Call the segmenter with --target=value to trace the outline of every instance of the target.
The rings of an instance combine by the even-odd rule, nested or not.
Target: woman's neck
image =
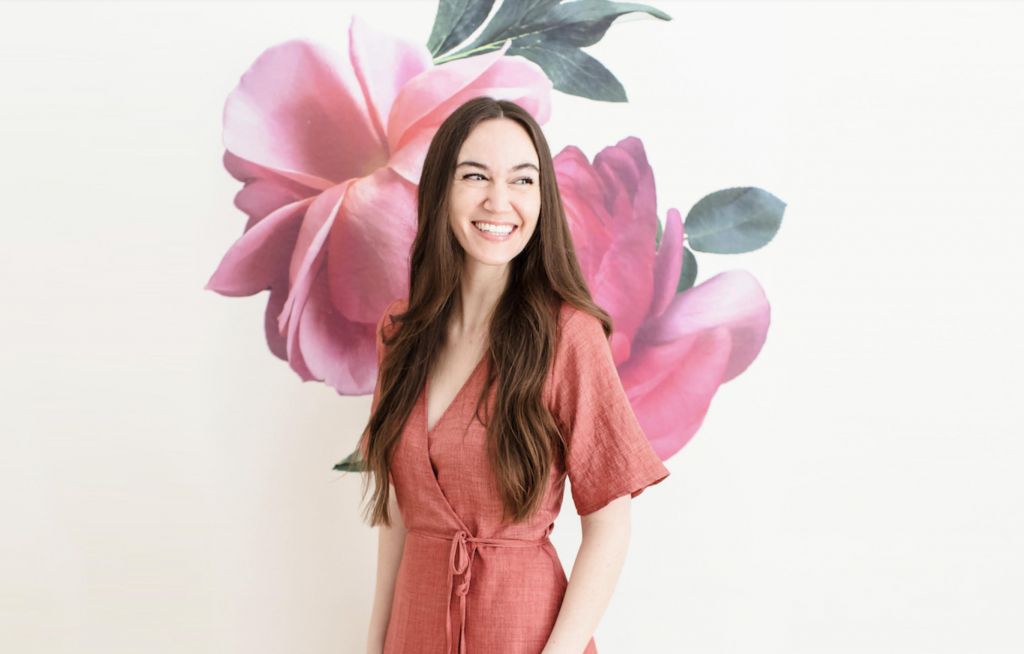
[[[459,300],[451,318],[450,330],[456,337],[477,334],[486,332],[494,309],[504,290],[508,280],[509,265],[495,266],[472,262],[472,265],[467,265],[461,280]]]

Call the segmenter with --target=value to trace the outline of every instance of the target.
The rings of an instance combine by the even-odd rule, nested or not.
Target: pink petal
[[[386,157],[385,145],[374,129],[369,109],[348,58],[327,47],[300,40],[291,40],[267,49],[256,59],[226,100],[223,115],[223,141],[226,148],[241,158],[258,164],[314,189],[326,189],[336,182],[364,174],[368,169],[381,164]]]
[[[267,305],[264,314],[264,328],[266,340],[269,348],[274,355],[287,362],[287,350],[286,341],[277,324],[277,317],[281,311],[288,294],[287,277],[282,277],[271,284]]]
[[[615,326],[611,346],[615,362],[620,363],[629,358],[633,338],[646,318],[652,301],[655,254],[654,247],[658,224],[655,208],[653,173],[638,139],[628,138],[601,151],[592,166],[577,148],[570,146],[556,156],[556,174],[581,268],[596,302],[611,314]]]
[[[633,343],[633,357],[619,369],[622,381],[640,423],[658,455],[664,460],[682,448],[698,430],[708,410],[712,398],[723,381],[732,343],[727,328],[712,328],[707,330],[688,334],[668,343],[654,344],[637,341]]]
[[[387,165],[394,170],[410,183],[418,184],[422,173],[423,162],[430,144],[437,130],[437,126],[431,126],[433,128],[413,130],[410,136],[403,141],[403,147],[391,156]]]
[[[352,15],[349,28],[349,55],[355,75],[366,99],[373,128],[380,143],[387,143],[387,120],[395,100],[405,84],[421,73],[433,67],[432,56],[426,47],[397,38],[390,33],[376,28],[357,15]]]
[[[632,210],[630,215],[633,219],[655,224],[657,220],[656,199],[656,190],[653,172],[650,166],[641,140],[635,137],[626,137],[613,146],[605,148],[594,157],[594,168],[605,182],[605,195],[609,207],[613,206],[610,200],[616,196],[623,196],[630,202]]]
[[[300,314],[309,292],[310,287],[323,260],[323,244],[333,224],[345,193],[352,181],[346,181],[320,194],[311,204],[304,217],[296,242],[289,269],[289,295],[278,318],[279,329],[283,331],[287,328],[288,336],[289,359],[291,359],[297,325],[295,318]]]
[[[235,194],[234,205],[248,215],[245,232],[273,211],[286,204],[315,195],[320,192],[283,176],[272,170],[241,158],[225,149],[222,159],[223,165],[234,178],[245,183],[242,190]]]
[[[266,216],[284,206],[300,201],[311,200],[316,193],[309,193],[299,194],[294,190],[267,179],[254,179],[246,184],[235,196],[234,201],[235,206],[249,216],[245,229],[249,230]]]
[[[268,288],[274,280],[281,278],[287,271],[288,261],[295,243],[303,214],[312,202],[311,198],[294,202],[281,207],[251,227],[232,245],[204,288],[229,296],[243,296],[252,295]]]
[[[439,125],[460,105],[471,98],[484,96],[515,101],[526,109],[540,125],[545,124],[550,117],[550,93],[553,85],[539,66],[520,56],[503,56],[511,42],[507,40],[499,49],[485,54],[457,60],[429,69],[411,80],[402,88],[389,116],[388,123],[389,165],[411,183],[419,183],[423,160],[430,142]]]
[[[615,332],[628,342],[632,340],[644,321],[652,300],[652,282],[654,275],[654,247],[655,233],[648,228],[638,225],[633,227],[625,226],[617,230],[613,228],[614,239],[604,255],[605,264],[600,267],[589,283],[595,301],[613,316]],[[617,363],[629,358],[629,350],[620,347],[614,354]],[[615,220],[627,220],[626,213],[615,213]]]
[[[666,217],[665,226],[656,256],[651,308],[647,319],[659,317],[676,294],[682,269],[683,255],[683,225],[681,215],[677,209],[670,208]]]
[[[389,150],[393,153],[397,151],[408,136],[407,132],[419,121],[424,121],[451,97],[471,84],[490,67],[502,58],[512,42],[507,40],[500,48],[491,52],[457,60],[438,66],[431,67],[407,82],[400,91],[390,111],[387,128]]]
[[[409,255],[417,228],[417,188],[387,166],[374,172],[371,176],[355,181],[346,194],[342,210],[343,218],[336,223],[330,235],[328,245],[328,281],[334,306],[349,320],[359,323],[375,323],[392,299],[408,295]]]
[[[710,330],[725,329],[731,344],[728,361],[723,373],[722,383],[729,381],[745,370],[756,357],[765,342],[770,320],[770,306],[762,288],[754,277],[745,271],[727,271],[718,274],[702,283],[677,295],[660,317],[646,323],[637,338],[650,346],[665,344]]]
[[[346,396],[372,393],[376,378],[375,320],[369,323],[351,322],[334,308],[330,300],[326,278],[326,269],[321,268],[311,288],[311,292],[299,319],[298,350],[312,379],[321,380],[341,394]]]
[[[604,148],[594,159],[594,169],[598,172],[611,222],[610,229],[613,236],[610,247],[602,257],[609,262],[628,262],[628,265],[603,265],[594,279],[592,288],[595,298],[615,319],[615,330],[623,338],[623,342],[631,341],[647,316],[653,296],[655,245],[658,223],[653,172],[648,164],[641,140],[629,136],[613,146]],[[624,361],[629,355],[628,348],[619,346],[616,361]]]
[[[581,150],[575,146],[566,146],[554,159],[555,172],[577,258],[583,275],[589,282],[597,276],[601,267],[605,262],[605,254],[610,248],[615,236],[610,218],[607,213],[601,188],[602,181]]]

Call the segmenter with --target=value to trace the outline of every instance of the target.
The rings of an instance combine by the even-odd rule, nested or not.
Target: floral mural
[[[205,288],[226,296],[249,296],[268,291],[264,328],[269,351],[288,364],[302,381],[321,381],[343,395],[371,394],[376,377],[374,325],[392,299],[408,295],[408,255],[416,230],[416,192],[424,155],[438,125],[460,104],[478,95],[510,100],[526,108],[542,126],[549,118],[557,91],[601,102],[626,102],[625,89],[609,70],[580,48],[599,42],[617,16],[638,11],[669,21],[665,13],[638,4],[545,1],[502,4],[485,26],[494,0],[441,1],[427,46],[404,40],[353,15],[343,43],[325,45],[297,39],[271,46],[256,58],[227,96],[223,113],[224,167],[242,185],[233,202],[247,217],[242,235],[228,248]],[[746,271],[726,271],[697,284],[697,253],[738,254],[765,246],[780,228],[785,203],[757,187],[736,187],[708,193],[684,215],[676,208],[658,212],[655,179],[640,137],[609,133],[610,144],[590,160],[578,147],[566,143],[554,158],[558,183],[581,266],[594,298],[613,318],[612,352],[633,409],[658,455],[665,460],[683,447],[698,430],[718,388],[747,369],[763,347],[770,321],[770,306],[761,285]],[[334,467],[341,470],[359,469],[355,452]],[[460,45],[482,25],[484,30],[468,44]]]

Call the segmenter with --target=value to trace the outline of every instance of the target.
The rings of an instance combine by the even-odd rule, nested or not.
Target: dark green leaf
[[[427,46],[432,56],[436,57],[456,47],[471,35],[483,22],[489,14],[494,4],[494,0],[440,0],[432,31]]]
[[[508,40],[512,40],[506,55],[520,55],[532,61],[542,68],[551,80],[555,89],[578,96],[607,101],[626,101],[626,94],[620,82],[601,64],[578,48],[598,43],[618,16],[635,12],[644,12],[663,20],[672,20],[669,15],[655,8],[640,4],[612,2],[608,0],[579,0],[561,3],[557,0],[505,0],[475,40],[457,51],[435,59],[435,65],[499,49]],[[439,7],[438,18],[431,39],[431,46],[442,41],[442,11]],[[452,11],[453,7],[446,7],[444,13]],[[462,3],[449,0],[452,6]],[[450,23],[456,19],[444,18]]]
[[[551,80],[554,89],[569,94],[596,100],[616,102],[627,102],[625,89],[611,72],[595,59],[579,49],[554,43],[549,43],[543,46],[521,47],[514,44],[507,50],[507,55],[520,55],[532,61],[542,68]]]
[[[693,250],[712,253],[731,254],[754,251],[770,242],[780,227],[786,204],[767,191],[754,187],[740,187],[717,191],[700,199],[690,211],[685,220],[685,232],[688,244]]]
[[[635,12],[644,12],[663,20],[672,20],[669,15],[657,9],[642,4],[609,2],[608,0],[579,0],[558,5],[553,8],[536,27],[539,33],[546,34],[549,40],[555,40],[564,44],[584,47],[598,43],[612,23],[620,16]]]
[[[345,459],[334,465],[332,469],[335,470],[350,472],[361,472],[365,471],[365,463],[362,459],[358,448],[345,458]]]
[[[635,12],[644,12],[663,20],[672,20],[669,15],[655,8],[635,3],[620,3],[607,0],[577,0],[560,4],[557,0],[536,0],[514,1],[505,0],[481,34],[464,49],[469,50],[492,44],[496,47],[507,39],[513,39],[513,45],[517,39],[538,39],[579,46],[592,45],[601,39],[609,26],[618,16]]]

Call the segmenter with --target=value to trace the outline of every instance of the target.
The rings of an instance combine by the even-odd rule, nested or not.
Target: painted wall
[[[633,544],[615,595],[596,633],[602,653],[1004,652],[1024,648],[1019,628],[1023,490],[1018,392],[1021,263],[1024,77],[1019,31],[1024,4],[974,2],[653,2],[671,21],[635,14],[620,19],[589,52],[625,86],[629,103],[602,102],[554,91],[546,131],[554,153],[574,144],[589,157],[629,136],[640,138],[656,179],[659,220],[674,206],[683,214],[712,191],[739,186],[764,188],[786,202],[786,219],[770,246],[739,255],[700,254],[697,282],[740,268],[756,278],[772,306],[771,329],[756,362],[718,391],[696,436],[665,461],[674,475],[633,503]],[[246,221],[232,201],[242,185],[222,165],[224,98],[262,51],[294,37],[337,45],[354,15],[403,38],[426,44],[435,2],[5,3],[0,11],[1,132],[6,195],[0,253],[3,306],[0,487],[0,648],[14,652],[362,653],[374,582],[376,533],[360,521],[360,477],[330,469],[352,450],[369,410],[370,396],[343,396],[325,383],[306,383],[269,350],[264,331],[265,294],[231,299],[201,289]],[[552,537],[568,569],[579,542],[579,520],[565,509]]]

